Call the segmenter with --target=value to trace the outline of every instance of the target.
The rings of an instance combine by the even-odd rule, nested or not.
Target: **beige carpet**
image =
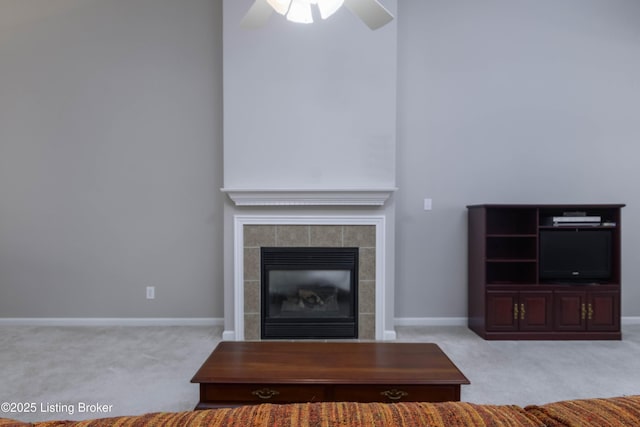
[[[221,338],[222,329],[206,327],[58,327],[0,326],[0,402],[29,403],[36,412],[0,413],[0,417],[16,418],[27,421],[50,419],[82,419],[106,416],[128,415],[156,411],[175,411],[192,409],[198,400],[198,386],[188,382]],[[397,327],[398,341],[437,342],[470,380],[472,385],[462,386],[462,400],[478,403],[513,404],[522,405],[577,398],[600,397],[640,393],[640,324],[623,328],[623,341],[511,341],[503,342],[482,340],[465,327]],[[79,413],[80,407],[96,409]],[[101,408],[107,408],[106,412],[94,412]]]

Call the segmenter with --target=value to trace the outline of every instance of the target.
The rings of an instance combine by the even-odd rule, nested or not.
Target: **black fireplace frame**
[[[358,282],[359,248],[355,247],[261,247],[261,339],[353,339],[358,338]],[[274,318],[269,318],[267,314],[269,310],[269,274],[270,270],[348,270],[351,284],[350,315],[337,318],[326,318],[292,317],[284,319]]]

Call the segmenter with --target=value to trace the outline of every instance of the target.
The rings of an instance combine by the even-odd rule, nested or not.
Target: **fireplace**
[[[359,247],[327,247],[313,248],[307,247],[261,247],[261,339],[312,339],[325,338],[329,339],[358,337],[357,313],[358,301],[358,261]]]
[[[392,322],[393,280],[392,257],[388,257],[389,240],[386,236],[385,216],[362,212],[357,215],[332,214],[316,215],[281,215],[270,213],[234,215],[231,229],[233,240],[233,267],[229,276],[231,288],[224,296],[228,301],[225,306],[233,308],[229,323],[225,318],[224,340],[260,340],[262,336],[262,290],[261,253],[263,247],[305,247],[358,248],[357,319],[357,340],[395,340],[395,331],[384,322]]]

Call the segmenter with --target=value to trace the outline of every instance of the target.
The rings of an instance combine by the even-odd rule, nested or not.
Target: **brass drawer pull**
[[[403,398],[404,397],[408,396],[407,392],[395,389],[390,389],[392,390],[387,390],[380,393],[382,395],[383,395],[391,400],[399,400]]]
[[[279,395],[279,392],[275,390],[266,388],[256,390],[251,393],[261,399],[265,399],[264,400],[272,398],[274,396]]]

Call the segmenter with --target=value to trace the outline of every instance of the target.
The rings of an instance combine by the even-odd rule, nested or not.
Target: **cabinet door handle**
[[[586,318],[586,308],[584,303],[582,304],[581,305],[581,320],[585,320]]]
[[[275,390],[266,388],[256,390],[251,393],[261,399],[266,400],[271,398],[279,394],[279,392]]]
[[[514,319],[517,320],[518,320],[518,305],[516,304],[514,304]]]
[[[524,320],[525,318],[525,314],[526,314],[525,310],[525,306],[526,305],[522,304],[520,306],[520,320]]]
[[[404,391],[395,389],[390,389],[392,390],[387,390],[380,393],[382,395],[390,399],[391,400],[399,400],[403,398],[404,397],[408,396],[408,393]]]
[[[592,320],[594,312],[593,311],[592,304],[588,304],[588,320]]]

